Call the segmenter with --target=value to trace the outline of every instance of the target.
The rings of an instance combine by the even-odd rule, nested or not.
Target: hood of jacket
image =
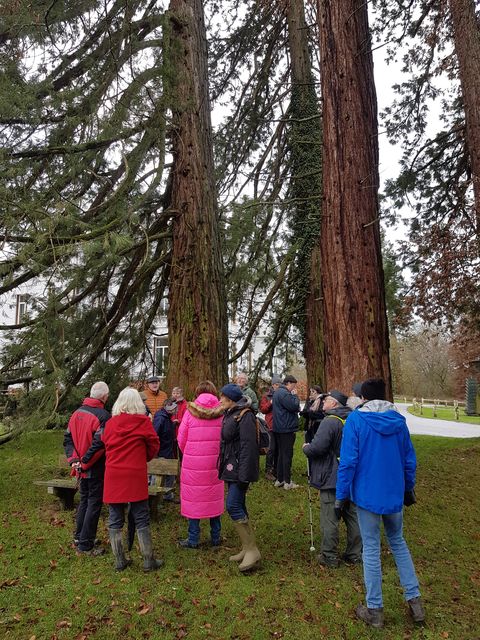
[[[371,400],[364,403],[362,405],[358,410],[364,412],[374,412],[379,413],[388,411],[392,410],[394,411],[398,411],[394,404],[386,400],[380,400]]]
[[[215,395],[208,393],[202,393],[192,402],[188,402],[188,409],[193,416],[200,419],[206,419],[208,420],[217,418],[223,414],[223,409],[218,399]]]
[[[115,424],[115,428],[118,433],[122,435],[127,435],[132,433],[136,431],[140,426],[145,424],[145,421],[148,421],[151,425],[151,420],[146,415],[142,414],[131,414],[123,413],[112,417]]]
[[[341,405],[334,408],[330,410],[325,412],[325,415],[328,416],[332,415],[340,418],[344,421],[352,411],[350,407]]]
[[[101,400],[89,397],[88,397],[83,400],[82,405],[91,407],[96,408],[104,409],[105,407],[104,403]]]
[[[386,436],[394,435],[401,431],[405,426],[405,418],[395,409],[393,404],[389,402],[381,400],[375,400],[369,402],[365,405],[357,410],[355,412],[359,421],[367,424],[371,428],[381,435]],[[369,410],[367,405],[372,405],[373,409]]]
[[[244,409],[251,407],[252,402],[250,398],[244,395],[236,404],[225,412],[225,415],[230,415],[239,412]]]

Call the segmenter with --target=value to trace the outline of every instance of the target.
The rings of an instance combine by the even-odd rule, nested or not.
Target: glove
[[[404,494],[404,505],[408,507],[416,503],[416,498],[414,489],[403,492],[405,493]]]
[[[345,508],[349,504],[349,500],[345,499],[337,500],[339,499],[335,500],[334,509],[335,514],[338,520],[340,520],[343,514],[343,512]]]
[[[249,482],[242,482],[238,481],[237,483],[239,487],[242,491],[247,491],[249,487]]]

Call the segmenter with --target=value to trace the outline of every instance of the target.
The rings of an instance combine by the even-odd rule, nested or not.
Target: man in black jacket
[[[312,442],[303,444],[303,451],[309,459],[310,467],[310,484],[320,490],[320,499],[321,507],[320,522],[322,533],[322,542],[321,553],[318,557],[319,563],[323,566],[334,568],[339,566],[338,553],[338,528],[339,522],[334,509],[335,504],[336,484],[338,466],[343,427],[345,421],[351,410],[346,404],[347,398],[341,391],[333,390],[325,398],[323,404],[323,410],[326,416],[321,422]],[[347,527],[347,547],[343,558],[346,563],[352,564],[361,563],[362,543],[357,519],[356,508],[353,503],[348,503],[343,510],[342,515]]]

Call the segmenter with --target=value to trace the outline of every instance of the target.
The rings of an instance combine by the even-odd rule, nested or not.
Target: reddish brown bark
[[[202,2],[198,0],[172,0],[170,5],[172,37],[167,63],[172,67],[172,100],[173,136],[172,140],[174,164],[172,188],[172,209],[176,212],[173,227],[173,246],[172,269],[169,293],[169,363],[166,385],[168,389],[176,385],[182,386],[188,398],[200,380],[209,379],[221,386],[227,379],[227,325],[214,170],[207,63],[207,46]]]
[[[309,229],[309,237],[315,238],[315,246],[303,265],[308,282],[306,296],[301,301],[305,306],[304,349],[308,385],[316,384],[324,387],[324,365],[322,319],[323,308],[321,294],[321,264],[319,247],[320,239],[320,226],[319,222],[321,203],[319,199],[314,199],[321,194],[321,162],[317,152],[321,139],[321,117],[315,90],[311,58],[309,50],[308,29],[305,18],[304,0],[290,0],[286,5],[292,88],[292,97],[290,111],[293,120],[290,142],[292,158],[292,168],[297,174],[294,178],[292,196],[300,198],[305,197],[306,201],[299,204],[296,213],[298,220],[306,220],[309,226],[314,225],[318,228]],[[317,171],[318,175],[305,180],[301,178],[303,174]],[[308,124],[302,124],[302,118],[308,119]],[[304,224],[303,235],[307,232]]]
[[[474,0],[449,0],[450,9],[453,25],[454,43],[459,65],[459,72],[464,104],[466,127],[466,143],[470,159],[472,174],[476,228],[477,236],[480,242],[480,27],[475,14]]]
[[[388,350],[389,346],[380,240],[378,193],[378,171],[377,108],[367,10],[368,4],[361,0],[318,0],[323,101],[323,213],[321,234],[322,264],[322,287],[324,302],[325,374],[327,386],[349,391],[353,382],[374,376],[384,378],[391,398],[391,378]]]

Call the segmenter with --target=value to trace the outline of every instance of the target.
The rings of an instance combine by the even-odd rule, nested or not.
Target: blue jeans
[[[246,506],[246,493],[247,489],[242,489],[237,482],[228,482],[227,496],[226,501],[226,509],[233,521],[248,519],[248,512]]]
[[[198,545],[200,538],[200,519],[194,519],[188,518],[188,542],[192,545]],[[211,541],[212,545],[216,546],[220,544],[221,524],[221,516],[210,518],[210,525]]]
[[[381,537],[380,524],[382,520],[389,545],[395,560],[401,584],[404,590],[404,594],[407,601],[420,595],[419,585],[410,553],[403,535],[403,511],[392,514],[376,514],[361,508],[357,506],[357,516],[363,543],[363,560],[364,578],[366,590],[366,600],[368,608],[383,608],[382,589],[382,575],[380,553],[381,545],[380,541]]]

